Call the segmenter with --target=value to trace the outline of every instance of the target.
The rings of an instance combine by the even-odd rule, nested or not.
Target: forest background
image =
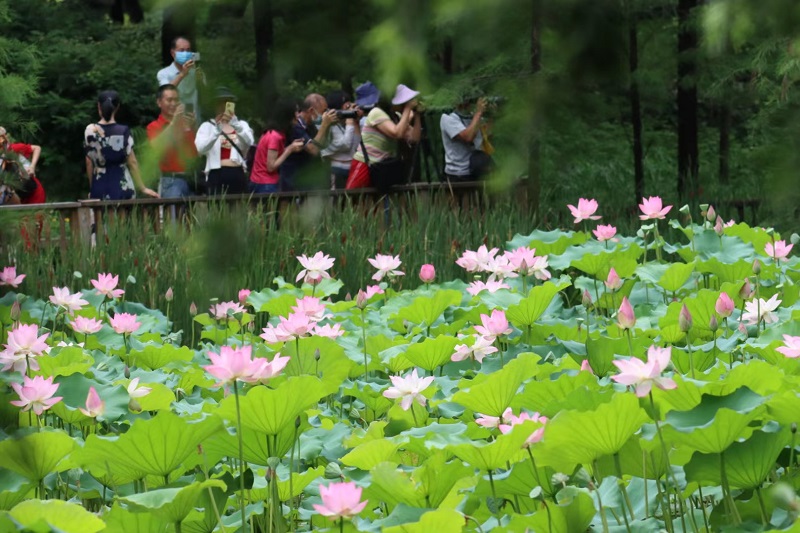
[[[118,121],[131,125],[142,148],[144,126],[157,116],[155,73],[169,62],[169,40],[180,33],[190,36],[209,79],[207,97],[217,85],[227,85],[242,96],[236,110],[259,131],[276,97],[344,87],[348,90],[369,79],[389,93],[399,81],[423,91],[433,145],[441,145],[435,134],[440,110],[451,108],[463,94],[495,95],[505,100],[496,111],[494,130],[499,167],[498,188],[521,179],[532,210],[560,212],[580,196],[594,197],[610,211],[630,214],[642,195],[662,195],[668,202],[725,204],[733,200],[760,200],[759,223],[786,227],[794,222],[798,197],[798,110],[795,84],[800,74],[800,5],[790,0],[560,0],[552,3],[541,0],[356,0],[328,2],[305,0],[0,0],[0,122],[19,140],[43,145],[39,174],[51,200],[85,197],[88,187],[84,173],[81,140],[85,125],[96,119],[95,100],[98,91],[111,88],[120,92],[123,104]]]

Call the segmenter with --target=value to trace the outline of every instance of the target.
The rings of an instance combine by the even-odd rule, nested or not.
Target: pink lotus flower
[[[420,268],[419,277],[422,282],[427,284],[431,283],[435,280],[436,274],[434,265],[430,264],[425,264]]]
[[[119,281],[119,275],[115,276],[111,274],[103,273],[98,274],[98,279],[93,279],[90,281],[99,294],[102,294],[111,299],[116,299],[121,297],[125,291],[121,289],[116,289]]]
[[[678,321],[679,327],[683,332],[687,332],[691,329],[693,322],[692,316],[688,308],[684,302],[681,308]]]
[[[781,261],[788,262],[788,255],[793,247],[793,244],[786,244],[784,240],[780,240],[773,243],[767,243],[765,246],[765,251],[767,255],[771,257],[777,262]]]
[[[36,358],[44,353],[49,352],[50,348],[45,341],[50,334],[38,335],[38,325],[21,324],[9,332],[5,351],[0,352],[0,364],[3,364],[3,371],[10,370],[26,374],[29,366],[31,370],[36,371],[40,368]]]
[[[568,207],[574,219],[574,223],[577,224],[585,220],[599,220],[601,217],[594,214],[598,208],[598,204],[596,200],[592,199],[588,200],[580,197],[577,207],[568,204]]]
[[[102,322],[93,318],[87,318],[79,315],[69,324],[76,333],[81,333],[85,335],[98,333],[102,328]]]
[[[0,273],[0,286],[10,286],[16,289],[22,282],[27,275],[16,275],[16,267],[10,266],[4,268]]]
[[[484,266],[493,258],[498,251],[497,247],[489,250],[485,245],[481,245],[477,251],[472,251],[468,250],[464,252],[460,258],[456,260],[456,264],[462,267],[468,272],[480,272],[484,270]]]
[[[627,386],[634,386],[637,397],[643,397],[649,394],[653,384],[663,390],[675,389],[678,385],[670,378],[660,376],[671,362],[671,347],[661,348],[652,345],[648,350],[646,363],[637,358],[613,360],[613,364],[619,368],[620,374],[611,377],[614,381]]]
[[[23,412],[31,410],[38,416],[63,399],[60,397],[53,397],[59,387],[59,384],[53,384],[53,377],[44,379],[41,375],[31,378],[24,376],[22,385],[12,382],[11,386],[18,395],[20,399],[9,402],[18,407],[22,407]]]
[[[642,220],[657,219],[664,219],[666,214],[671,210],[672,205],[667,206],[662,208],[662,199],[656,195],[655,197],[645,198],[642,199],[642,204],[638,205],[643,214],[638,217]]]
[[[245,306],[247,305],[247,300],[249,296],[251,293],[251,291],[247,289],[241,289],[238,293],[238,298],[240,305],[244,307]]]
[[[165,299],[167,302],[171,302],[174,298],[174,292],[172,288],[173,287],[169,287],[165,293]]]
[[[191,316],[193,317],[197,315],[198,310],[196,305],[195,302],[191,302],[189,308],[190,317]]]
[[[105,403],[102,401],[94,387],[92,386],[89,390],[87,397],[85,408],[78,408],[86,417],[95,418],[103,415],[105,410]]]
[[[486,289],[490,293],[494,293],[501,289],[510,289],[510,286],[501,281],[490,280],[485,283],[481,281],[475,281],[469,284],[466,290],[469,294],[475,296]]]
[[[416,367],[413,371],[404,378],[397,376],[390,376],[391,381],[393,386],[383,392],[383,396],[390,399],[394,399],[401,398],[400,405],[403,410],[409,410],[414,401],[423,406],[426,406],[426,398],[421,394],[434,380],[434,376],[419,378]]]
[[[141,327],[141,323],[137,321],[137,317],[135,314],[123,313],[118,313],[110,318],[109,321],[112,328],[116,333],[125,335],[134,333]]]
[[[713,228],[716,234],[721,238],[724,234],[724,230],[725,226],[721,218],[721,217],[718,216],[715,223]]]
[[[137,398],[144,397],[152,391],[152,388],[143,386],[139,387],[139,379],[138,377],[131,380],[127,387],[128,395],[129,393],[130,398]]]
[[[584,289],[584,291],[582,295],[582,305],[587,309],[591,308],[593,304],[593,301],[591,295],[588,290],[589,289]]]
[[[483,271],[490,273],[489,280],[502,280],[506,278],[513,278],[518,276],[516,269],[506,256],[498,256],[489,260],[483,267]]]
[[[581,364],[580,370],[589,372],[590,374],[594,374],[594,372],[588,359],[584,359]]]
[[[268,384],[269,380],[279,375],[291,359],[287,356],[282,356],[278,352],[271,362],[262,358],[258,358],[254,360],[254,370],[252,376],[253,380],[263,384]]]
[[[537,280],[538,279],[544,281],[551,279],[552,275],[547,269],[549,265],[548,261],[548,257],[546,256],[537,256],[534,261],[533,265],[530,265],[529,270],[529,275],[533,274]]]
[[[77,292],[72,295],[67,287],[59,288],[53,287],[53,295],[49,297],[51,303],[56,306],[65,308],[71,316],[76,311],[81,309],[84,305],[88,305],[88,301],[82,299],[82,292]]]
[[[405,274],[401,271],[397,270],[400,266],[402,262],[400,261],[399,256],[376,254],[375,258],[368,258],[368,262],[379,271],[371,277],[372,279],[379,282],[386,277],[390,279],[396,276],[401,276]]]
[[[513,417],[513,411],[509,406],[503,413],[501,417],[495,417],[482,414],[478,413],[479,417],[475,421],[477,425],[487,428],[496,428],[502,423],[510,423],[511,417]]]
[[[512,251],[506,251],[504,254],[505,259],[512,265],[514,271],[524,276],[532,275],[531,267],[536,262],[535,249],[523,246],[517,248]]]
[[[334,339],[341,336],[345,334],[345,332],[338,323],[332,325],[327,325],[321,326],[317,324],[313,327],[312,333],[314,336],[318,336],[330,338]]]
[[[718,298],[715,304],[715,311],[719,314],[721,318],[725,318],[730,317],[735,307],[733,300],[729,297],[727,293],[722,292]]]
[[[512,413],[508,418],[509,422],[506,424],[501,424],[498,426],[502,434],[508,434],[513,427],[527,421],[533,421],[541,424],[542,426],[533,431],[531,435],[526,440],[523,447],[527,447],[542,440],[545,428],[545,424],[548,422],[548,418],[540,415],[537,411],[531,415],[524,412],[518,416],[514,416]]]
[[[617,314],[618,325],[621,329],[625,330],[633,328],[635,326],[636,318],[632,306],[627,297],[623,297],[622,302]]]
[[[749,278],[746,278],[744,283],[742,287],[740,288],[739,293],[739,297],[744,300],[748,300],[753,297],[755,293],[754,289],[753,289]]]
[[[762,320],[767,324],[776,322],[778,318],[774,312],[782,301],[777,299],[778,295],[777,293],[768,300],[759,298],[758,301],[754,300],[745,303],[745,312],[741,317],[747,324],[752,325],[760,323]]]
[[[319,298],[315,298],[310,296],[305,297],[297,300],[296,305],[291,308],[295,313],[305,314],[311,321],[318,322],[322,320],[327,316],[325,314],[326,308]]]
[[[598,241],[602,242],[614,239],[617,231],[616,227],[610,225],[598,225],[596,229],[592,231]]]
[[[489,337],[493,339],[498,336],[510,334],[513,330],[509,326],[505,313],[501,310],[497,310],[492,311],[491,316],[482,313],[480,316],[482,322],[482,326],[475,326],[475,330],[482,336]]]
[[[319,251],[314,256],[310,258],[305,255],[298,256],[297,259],[303,268],[297,276],[296,281],[303,279],[305,283],[312,285],[317,285],[324,279],[329,279],[331,276],[327,271],[334,266],[335,259]]]
[[[785,334],[783,336],[784,341],[784,345],[775,349],[779,352],[785,356],[789,358],[796,358],[800,357],[800,336],[793,336]]]
[[[237,348],[226,346],[221,347],[220,354],[208,351],[208,356],[212,363],[202,368],[219,381],[214,386],[228,385],[236,381],[251,383],[257,381],[266,361],[265,359],[251,359],[252,347],[248,345]]]
[[[322,515],[327,517],[332,520],[350,518],[359,514],[365,507],[369,500],[361,502],[362,488],[357,486],[352,482],[342,482],[340,483],[332,483],[327,486],[323,485],[319,486],[320,494],[322,501],[322,505],[317,504],[313,504],[314,509]]]
[[[610,270],[606,280],[604,283],[607,288],[611,291],[615,291],[621,288],[623,284],[621,279],[613,267]]]
[[[308,316],[303,313],[291,313],[288,318],[279,317],[280,323],[276,326],[269,324],[264,328],[260,337],[269,343],[287,342],[296,338],[304,337],[309,335],[316,324],[316,322],[311,321]]]
[[[461,344],[455,346],[455,352],[451,357],[451,361],[458,362],[469,358],[473,358],[480,364],[486,356],[498,351],[499,348],[493,347],[494,337],[486,337],[479,335],[475,335],[473,345]]]
[[[210,307],[210,314],[217,320],[221,320],[229,318],[237,314],[246,312],[243,306],[236,302],[229,301],[215,304]]]

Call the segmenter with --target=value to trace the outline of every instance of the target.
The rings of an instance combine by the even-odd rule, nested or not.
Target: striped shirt
[[[383,122],[391,120],[389,115],[384,111],[376,107],[369,112],[361,134],[363,142],[366,147],[370,165],[390,157],[395,157],[397,153],[397,141],[385,135],[378,130],[377,126]],[[366,163],[360,146],[353,159]]]

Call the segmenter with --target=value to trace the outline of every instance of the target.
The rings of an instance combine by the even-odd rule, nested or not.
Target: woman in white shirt
[[[195,145],[199,153],[206,156],[205,170],[207,175],[208,195],[226,194],[242,194],[248,192],[248,179],[245,172],[246,153],[254,143],[254,134],[247,122],[239,119],[227,109],[229,102],[235,102],[236,98],[227,88],[221,87],[217,89],[216,118],[203,123],[196,134]]]

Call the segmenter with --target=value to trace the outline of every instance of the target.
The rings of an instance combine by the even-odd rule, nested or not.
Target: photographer
[[[286,140],[287,145],[291,144],[298,140],[302,141],[304,145],[303,150],[289,154],[279,170],[281,191],[310,190],[324,188],[320,186],[321,182],[326,181],[325,171],[321,163],[317,158],[321,153],[327,141],[330,127],[336,119],[335,111],[327,109],[327,103],[324,97],[313,92],[304,99],[298,110],[292,127]]]
[[[191,42],[184,37],[179,36],[172,41],[171,54],[175,61],[157,73],[158,86],[171,85],[177,87],[181,102],[199,118],[197,78],[204,82],[203,75],[198,66],[199,54],[192,52]]]
[[[326,98],[328,108],[336,111],[337,120],[329,129],[328,145],[320,152],[323,160],[330,162],[331,180],[331,190],[344,189],[354,153],[359,143],[360,135],[359,119],[363,114],[349,99],[348,94],[341,90],[329,93]]]
[[[18,198],[20,204],[36,204],[45,203],[46,197],[44,188],[35,175],[37,165],[41,152],[41,146],[22,143],[11,143],[5,128],[0,127],[0,162],[2,166],[3,173],[10,173],[12,186],[7,187],[6,195],[11,199],[12,193]]]
[[[190,172],[193,168],[197,153],[194,143],[194,117],[180,101],[177,88],[172,85],[164,85],[159,88],[157,96],[157,104],[160,110],[160,116],[147,126],[147,136],[158,157],[161,176],[159,184],[159,193],[162,198],[177,198],[189,196],[189,188],[187,180],[191,178]]]
[[[445,154],[445,174],[448,181],[459,182],[479,180],[488,173],[492,165],[491,158],[486,152],[482,151],[484,140],[481,131],[482,119],[487,107],[487,98],[479,98],[475,106],[475,114],[469,115],[469,107],[473,100],[466,98],[456,107],[455,112],[442,114],[440,121],[440,126]]]

